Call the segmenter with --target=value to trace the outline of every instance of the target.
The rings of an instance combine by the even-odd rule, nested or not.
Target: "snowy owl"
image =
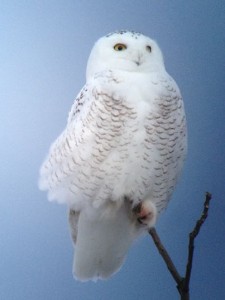
[[[100,38],[93,47],[88,61],[86,75],[86,83],[78,95],[70,111],[66,128],[51,146],[49,153],[41,168],[39,186],[41,190],[47,190],[49,200],[55,200],[61,203],[66,203],[69,208],[69,221],[71,233],[75,248],[73,271],[75,278],[81,281],[103,279],[107,278],[119,270],[132,243],[140,235],[148,231],[155,223],[159,214],[167,205],[181,171],[186,153],[186,123],[183,102],[178,86],[165,70],[163,57],[160,49],[155,41],[139,33],[127,31],[117,31]]]

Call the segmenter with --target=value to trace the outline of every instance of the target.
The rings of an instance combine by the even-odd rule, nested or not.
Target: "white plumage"
[[[186,152],[186,127],[185,116],[182,98],[175,82],[166,72],[161,52],[155,41],[139,33],[124,31],[120,31],[108,35],[98,40],[90,55],[87,67],[86,84],[77,97],[72,107],[65,130],[52,145],[47,158],[41,167],[39,187],[43,190],[48,190],[48,199],[67,203],[70,209],[69,218],[71,233],[75,246],[75,253],[73,271],[76,278],[82,280],[107,278],[118,270],[122,264],[129,248],[135,238],[155,224],[158,215],[167,205],[181,171]]]

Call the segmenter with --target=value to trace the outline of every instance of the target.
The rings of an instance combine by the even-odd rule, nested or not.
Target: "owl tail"
[[[78,222],[78,228],[73,267],[73,273],[75,278],[82,281],[102,279],[106,279],[119,270],[123,263],[129,248],[133,241],[138,235],[140,232],[135,223],[130,216],[126,205],[124,205],[119,209],[113,208],[110,212],[100,217],[97,209],[94,215],[89,216],[85,210],[81,211]]]

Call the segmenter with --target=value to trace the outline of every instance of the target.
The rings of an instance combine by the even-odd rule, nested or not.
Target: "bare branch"
[[[174,279],[177,282],[178,286],[183,279],[178,272],[169,255],[167,251],[163,245],[157,233],[155,228],[151,228],[149,231],[149,233],[151,236],[160,254],[164,260],[167,266],[167,267]]]
[[[209,203],[212,197],[210,193],[207,192],[204,204],[204,208],[201,216],[199,220],[197,221],[195,226],[191,233],[189,235],[189,243],[188,260],[186,268],[186,271],[184,284],[184,288],[187,290],[189,289],[189,285],[191,274],[193,258],[194,250],[194,241],[200,230],[208,215]]]
[[[206,195],[203,211],[200,217],[191,233],[189,235],[188,257],[187,261],[185,277],[181,277],[167,251],[163,245],[157,233],[155,228],[150,228],[149,232],[159,252],[166,264],[169,271],[176,282],[177,284],[177,288],[180,294],[181,298],[181,300],[189,300],[189,286],[191,274],[193,260],[194,248],[194,241],[197,236],[198,235],[200,230],[208,215],[209,204],[212,197],[210,193],[207,192]]]

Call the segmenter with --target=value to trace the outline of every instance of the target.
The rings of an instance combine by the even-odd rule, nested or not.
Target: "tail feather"
[[[73,273],[76,279],[83,281],[102,279],[106,279],[119,270],[122,265],[131,244],[140,232],[137,227],[135,222],[130,216],[126,206],[125,205],[111,214],[107,214],[100,217],[97,213],[94,217],[87,214],[85,210],[81,210],[78,222],[78,232],[76,240],[73,268]]]

